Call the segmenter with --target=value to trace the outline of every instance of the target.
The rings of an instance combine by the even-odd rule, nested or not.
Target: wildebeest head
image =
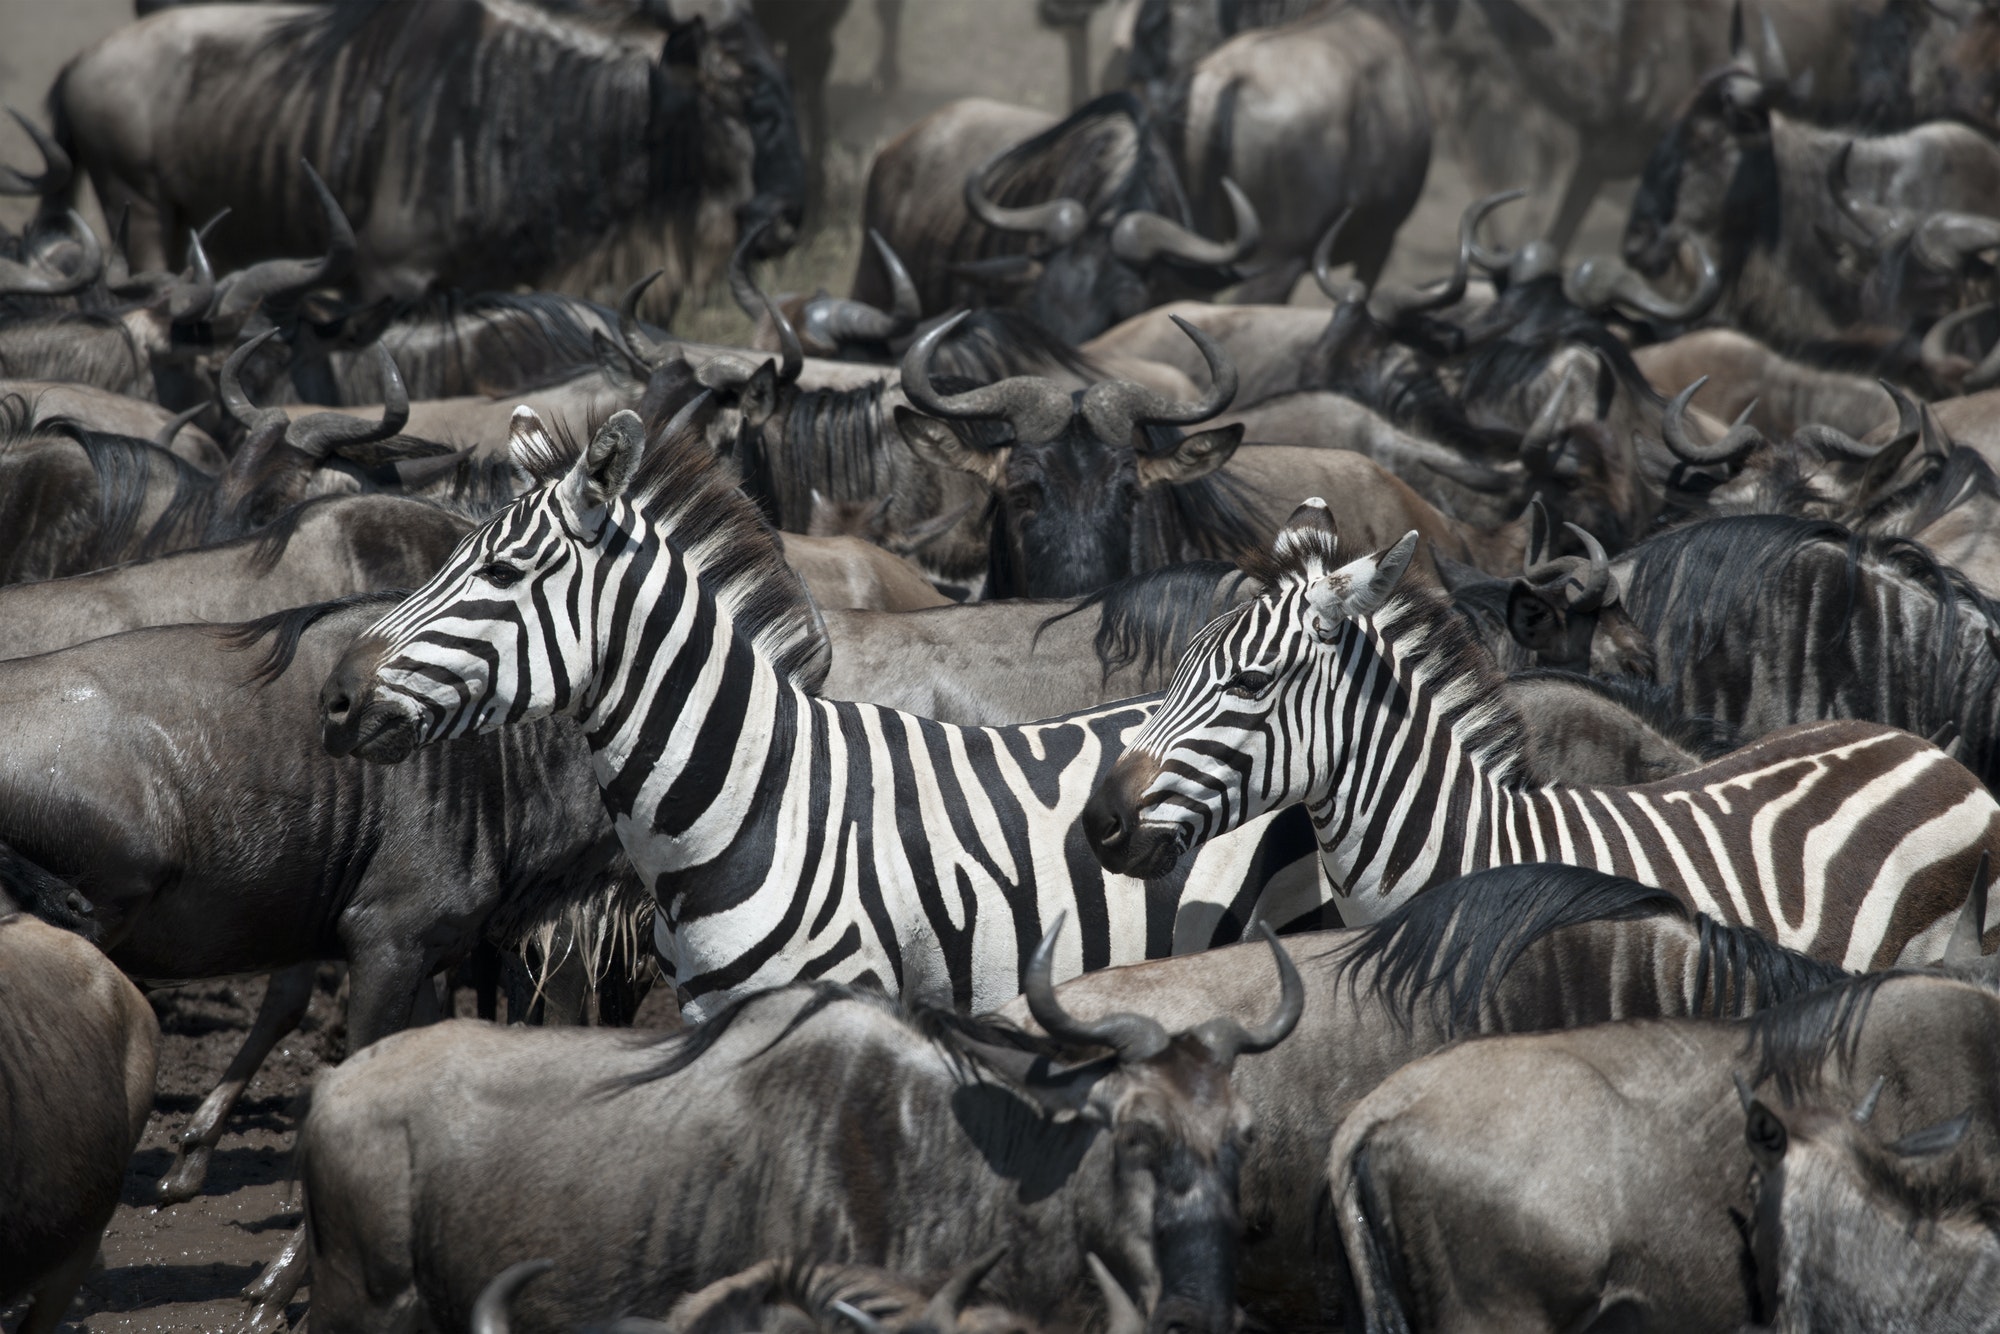
[[[1082,343],[1112,325],[1188,290],[1215,289],[1237,280],[1236,265],[1259,246],[1262,232],[1254,207],[1233,180],[1222,180],[1235,219],[1235,235],[1228,243],[1206,239],[1189,230],[1189,208],[1180,182],[1136,98],[1121,92],[1098,97],[1055,126],[970,171],[963,190],[971,241],[980,258],[955,266],[977,296],[982,288],[1000,303],[1023,306],[1054,334],[1072,344]]]
[[[1735,274],[1748,247],[1776,245],[1779,225],[1778,193],[1770,111],[1763,87],[1755,78],[1733,68],[1711,77],[1698,88],[1678,120],[1650,155],[1629,215],[1623,241],[1624,260],[1647,276],[1658,277],[1675,264],[1684,241],[1699,239],[1720,261],[1724,276]]]
[[[700,126],[700,133],[713,136],[721,127],[740,128],[750,155],[752,196],[735,208],[739,238],[760,237],[755,254],[761,257],[780,253],[791,245],[804,214],[805,168],[796,113],[786,73],[755,24],[745,14],[709,31],[700,16],[671,28],[661,57],[665,86],[655,97],[674,100],[676,76],[696,78],[706,104],[720,113],[713,123]]]
[[[1750,1236],[1763,1322],[1786,1334],[1811,1330],[1845,1333],[1893,1327],[1918,1310],[1939,1328],[1978,1325],[2000,1307],[2000,1238],[1992,1225],[2000,1204],[2000,1183],[1963,1143],[1970,1123],[1969,1113],[1883,1144],[1866,1129],[1880,1082],[1851,1115],[1807,1107],[1782,1117],[1759,1099],[1747,1102],[1745,1137],[1757,1173]]]
[[[898,407],[896,425],[912,449],[935,467],[965,471],[988,483],[995,503],[988,596],[1064,597],[1086,594],[1142,569],[1146,512],[1161,503],[1160,489],[1199,481],[1226,463],[1242,439],[1241,423],[1188,435],[1155,430],[1197,424],[1224,410],[1235,394],[1236,372],[1219,346],[1196,326],[1173,317],[1206,358],[1213,381],[1207,394],[1193,404],[1175,403],[1144,387],[1124,381],[1103,381],[1077,393],[1040,377],[1018,376],[952,394],[933,386],[929,364],[936,345],[950,334],[962,315],[937,325],[910,346],[903,361],[902,387],[917,411]]]

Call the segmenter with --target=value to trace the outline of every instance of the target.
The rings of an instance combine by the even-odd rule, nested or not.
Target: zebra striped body
[[[1163,703],[1093,799],[1085,822],[1106,865],[1142,874],[1148,864],[1291,802],[1305,803],[1345,920],[1372,920],[1425,887],[1489,865],[1548,860],[1594,867],[1665,888],[1717,919],[1756,927],[1785,945],[1855,969],[1938,955],[1984,850],[2000,853],[2000,808],[1971,773],[1919,737],[1869,723],[1825,722],[1786,729],[1678,778],[1632,788],[1531,788],[1518,776],[1519,732],[1489,658],[1443,601],[1425,590],[1394,591],[1415,534],[1386,555],[1335,568],[1332,526],[1306,506],[1280,537],[1265,596],[1214,622],[1190,644]]]
[[[643,466],[615,452],[646,447],[636,421],[598,457],[603,433],[575,465],[531,422],[516,421],[516,458],[541,483],[468,537],[429,583],[355,643],[322,699],[329,733],[351,729],[362,757],[393,760],[413,746],[559,711],[574,715],[586,733],[603,796],[628,856],[656,890],[661,955],[698,1016],[731,992],[804,978],[875,979],[891,991],[989,1009],[1019,994],[1021,967],[1058,912],[1080,925],[1059,944],[1058,975],[1171,953],[1183,864],[1148,882],[1105,873],[1075,826],[1090,791],[1153,709],[1149,698],[1020,728],[958,728],[871,705],[818,699],[809,692],[826,667],[817,615],[763,524],[698,440],[660,442]],[[1232,864],[1259,839],[1251,832],[1207,851],[1198,875],[1223,885],[1246,874]]]

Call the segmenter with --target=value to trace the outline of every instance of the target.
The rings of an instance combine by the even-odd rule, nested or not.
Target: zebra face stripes
[[[1334,686],[1353,666],[1354,618],[1370,614],[1387,599],[1415,551],[1415,532],[1384,553],[1336,567],[1337,540],[1326,504],[1316,497],[1298,510],[1278,537],[1275,568],[1266,572],[1267,593],[1207,626],[1188,646],[1160,708],[1094,794],[1084,817],[1085,832],[1106,868],[1142,877],[1172,865],[1190,846],[1277,808],[1299,802],[1323,805],[1328,775],[1340,769],[1346,742],[1329,702]]]
[[[621,565],[640,557],[645,544],[629,536],[645,530],[622,495],[645,449],[644,431],[634,414],[622,411],[609,420],[566,473],[525,493],[460,542],[437,575],[358,640],[323,696],[331,749],[336,697],[345,692],[352,753],[386,762],[400,759],[416,746],[563,712],[588,715],[597,668],[599,617],[616,614]],[[511,445],[518,471],[529,477],[555,449],[539,419],[525,407],[515,415]],[[675,578],[674,561],[664,559],[657,573]]]

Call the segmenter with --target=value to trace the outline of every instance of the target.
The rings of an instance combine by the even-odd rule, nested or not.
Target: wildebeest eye
[[[1256,669],[1247,669],[1240,672],[1232,679],[1227,688],[1230,693],[1251,698],[1258,697],[1268,690],[1274,678],[1271,673]]]
[[[520,581],[524,574],[519,568],[505,562],[496,560],[488,563],[475,572],[478,577],[498,588],[507,589]]]

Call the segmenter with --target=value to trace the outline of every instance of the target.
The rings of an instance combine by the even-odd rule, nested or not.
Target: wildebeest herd
[[[826,185],[829,61],[847,0],[387,0],[141,5],[141,15],[61,68],[0,191],[37,202],[0,250],[0,1291],[35,1334],[68,1320],[153,1105],[160,1025],[140,988],[267,973],[262,1009],[151,1194],[163,1208],[196,1199],[248,1081],[305,1013],[322,962],[346,964],[346,1058],[302,1091],[295,1155],[303,1219],[247,1290],[246,1332],[276,1331],[308,1283],[312,1330],[1224,1334],[1246,1329],[1649,1331],[2000,1330],[2000,778],[2000,14],[1992,0],[1115,0],[1111,60],[1091,68],[1092,0],[990,11],[1063,36],[1073,111],[957,99],[882,144],[852,219]],[[1432,282],[1385,276],[1448,119],[1488,116],[1511,107],[1575,127],[1567,186],[1474,198]],[[766,291],[769,270],[814,229],[859,222],[850,294]],[[1600,187],[1638,176],[1619,253],[1569,254]],[[673,330],[713,290],[751,321],[735,346]],[[677,1003],[679,1028],[629,1026],[652,987]],[[889,83],[902,0],[876,0]],[[1545,202],[1547,235],[1502,240]]]

